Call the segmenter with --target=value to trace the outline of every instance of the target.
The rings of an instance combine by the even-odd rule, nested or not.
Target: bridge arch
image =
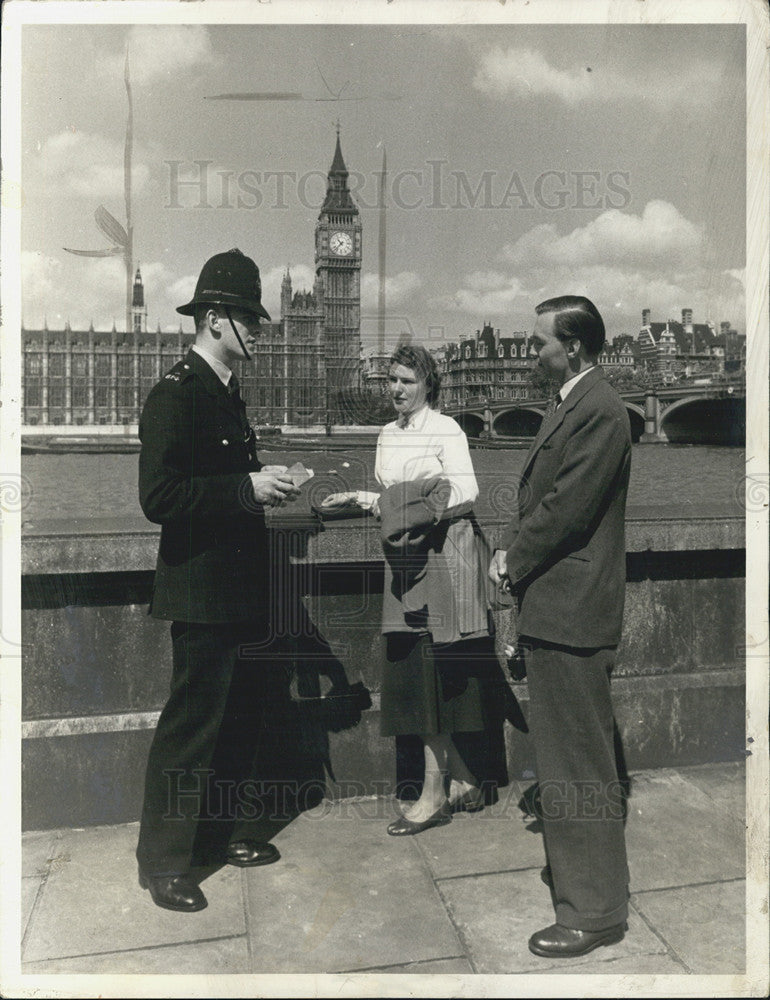
[[[735,398],[727,396],[715,398],[686,397],[671,404],[661,414],[660,431],[670,443],[681,443],[727,445],[743,444],[745,440],[746,418],[745,397]]]
[[[499,437],[530,437],[536,434],[542,421],[543,410],[537,407],[523,407],[519,406],[500,411],[495,414],[493,421],[493,429]]]
[[[625,404],[630,421],[632,441],[635,443],[639,441],[644,430],[645,422],[644,411],[643,407],[625,400]]]
[[[476,438],[480,437],[484,429],[484,421],[482,416],[476,413],[466,412],[453,413],[454,418],[468,437],[472,437]]]

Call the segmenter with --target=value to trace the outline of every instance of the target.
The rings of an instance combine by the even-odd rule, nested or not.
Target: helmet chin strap
[[[240,346],[245,359],[250,362],[253,360],[251,356],[246,349],[244,344],[238,332],[232,319],[229,307],[225,305],[225,312],[232,329]]]

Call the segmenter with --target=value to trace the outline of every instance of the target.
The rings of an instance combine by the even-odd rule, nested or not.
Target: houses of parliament
[[[294,290],[288,268],[282,280],[279,321],[262,323],[257,364],[242,362],[237,372],[250,419],[254,424],[311,426],[345,419],[339,408],[339,390],[361,385],[360,294],[362,231],[359,213],[350,192],[338,131],[333,161],[328,174],[326,194],[315,229],[315,280],[312,290]],[[146,396],[163,374],[185,354],[195,336],[180,329],[175,333],[147,331],[147,309],[141,273],[137,268],[133,289],[131,330],[124,332],[94,330],[72,330],[68,322],[62,330],[22,328],[23,372],[23,426],[136,425]]]

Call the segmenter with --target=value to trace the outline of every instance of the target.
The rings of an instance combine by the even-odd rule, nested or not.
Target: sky
[[[604,316],[609,335],[638,332],[643,307],[657,320],[679,317],[687,306],[697,322],[726,320],[745,332],[745,37],[742,25],[518,25],[487,26],[279,25],[27,25],[22,34],[22,311],[25,327],[123,327],[124,271],[121,258],[76,258],[62,248],[103,249],[112,245],[93,220],[100,205],[125,226],[123,158],[127,103],[123,78],[125,49],[129,46],[134,112],[133,186],[134,259],[144,275],[150,329],[177,330],[181,319],[174,307],[190,299],[201,264],[211,255],[236,246],[255,259],[262,273],[264,305],[277,320],[281,278],[288,265],[295,289],[312,288],[314,231],[334,150],[337,123],[363,226],[362,337],[365,348],[375,344],[378,278],[379,174],[387,150],[386,347],[405,332],[435,344],[467,338],[488,321],[504,335],[531,330],[535,304],[553,295],[573,293],[591,297]],[[215,100],[219,94],[292,94],[291,99]]]

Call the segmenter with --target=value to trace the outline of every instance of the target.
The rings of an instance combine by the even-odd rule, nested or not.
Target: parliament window
[[[28,375],[40,375],[42,372],[42,355],[36,352],[32,353],[29,352],[25,354],[25,373]]]

